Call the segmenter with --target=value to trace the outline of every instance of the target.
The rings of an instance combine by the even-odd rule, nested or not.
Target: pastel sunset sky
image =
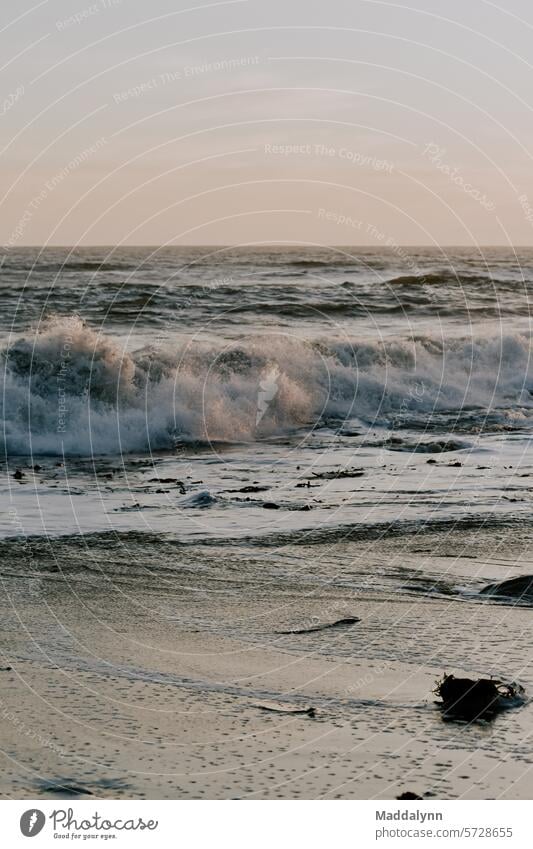
[[[1,239],[3,245],[182,244],[303,243],[357,245],[402,244],[531,245],[533,236],[533,104],[532,69],[533,9],[525,0],[505,2],[412,0],[410,4],[380,0],[335,0],[316,4],[305,0],[235,0],[213,3],[125,0],[76,0],[3,2],[0,25],[3,102],[0,115],[2,162]]]

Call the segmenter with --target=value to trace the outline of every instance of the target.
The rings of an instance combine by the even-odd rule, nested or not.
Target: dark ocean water
[[[27,330],[28,326],[52,314],[64,315],[79,314],[92,325],[103,325],[110,331],[143,333],[147,328],[179,333],[193,331],[215,321],[217,330],[231,332],[257,326],[294,328],[303,324],[311,333],[357,326],[369,332],[427,320],[467,324],[510,317],[529,318],[533,277],[533,249],[464,249],[376,248],[200,248],[20,249],[4,254],[1,270],[2,329]]]
[[[501,470],[527,460],[533,424],[533,371],[531,366],[530,295],[533,290],[533,250],[286,248],[22,249],[4,254],[0,275],[2,303],[2,438],[8,482],[18,467],[26,470],[16,492],[19,511],[43,476],[35,465],[49,469],[45,483],[73,499],[67,511],[87,530],[138,527],[139,513],[147,528],[161,527],[186,536],[205,533],[204,523],[190,517],[209,512],[208,534],[251,533],[265,528],[264,500],[278,500],[277,523],[296,530],[309,525],[308,506],[316,510],[311,524],[387,520],[392,516],[447,518],[456,511],[490,510],[496,498],[498,513],[528,507],[527,479],[519,481],[519,501],[503,497]],[[38,514],[37,527],[72,530],[72,521],[57,505]],[[415,508],[411,492],[431,454],[439,459]],[[340,470],[361,468],[357,504],[346,499],[355,478],[337,476]],[[159,477],[180,480],[169,504],[166,491],[153,492]],[[451,486],[449,475],[471,462],[477,474]],[[494,477],[479,474],[485,465],[497,469]],[[247,484],[266,496],[237,491]],[[25,523],[37,525],[28,503]],[[86,507],[71,506],[79,496]]]

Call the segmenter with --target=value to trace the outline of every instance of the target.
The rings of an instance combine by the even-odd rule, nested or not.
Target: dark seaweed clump
[[[493,679],[482,679],[474,680],[467,678],[457,678],[453,675],[446,675],[438,682],[434,692],[443,700],[440,705],[445,719],[456,719],[470,722],[480,720],[490,720],[503,710],[518,706],[524,702],[524,689],[516,683],[506,683]]]

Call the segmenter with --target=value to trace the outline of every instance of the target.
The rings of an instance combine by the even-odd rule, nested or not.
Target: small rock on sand
[[[396,799],[401,800],[422,800],[423,798],[424,797],[418,795],[415,793],[411,791],[406,791],[396,797]]]
[[[505,596],[517,599],[525,598],[526,599],[533,599],[533,575],[527,575],[514,578],[497,583],[490,584],[481,590],[482,594]]]

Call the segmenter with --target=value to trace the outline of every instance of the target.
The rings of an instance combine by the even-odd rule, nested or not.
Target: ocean
[[[103,765],[99,794],[198,797],[387,797],[412,785],[444,798],[531,797],[528,708],[498,719],[499,734],[475,726],[462,733],[443,722],[430,690],[444,671],[511,678],[533,688],[528,662],[529,596],[509,601],[482,593],[487,584],[532,571],[533,383],[530,304],[533,291],[533,249],[253,246],[145,248],[23,248],[6,251],[0,266],[2,375],[2,512],[0,523],[4,594],[2,609],[5,660],[41,690],[44,671],[60,670],[79,689],[50,691],[51,709],[77,718],[88,692],[87,723],[101,734],[105,720],[132,743],[127,759],[119,743],[113,763]],[[150,710],[168,712],[169,691],[193,711],[211,709],[217,746],[208,753],[189,730],[185,753],[155,769],[150,748],[154,733],[135,714],[128,726],[105,708],[104,681],[127,700],[143,686]],[[274,713],[258,720],[254,704],[264,699],[294,707],[310,701],[320,711],[323,734],[340,734],[342,755],[334,755],[305,728],[291,726],[295,747],[316,746],[294,766]],[[41,766],[52,785],[67,774],[89,788],[93,779],[77,731],[71,752]],[[252,752],[238,738],[241,718],[273,732]],[[11,787],[32,799],[39,789],[24,770],[14,770]],[[343,617],[358,617],[354,627],[302,632]],[[183,745],[183,729],[165,727],[175,746]],[[214,668],[204,659],[221,653]]]
[[[249,248],[82,249],[24,249],[6,254],[1,269],[3,309],[1,318],[3,425],[1,436],[7,468],[24,470],[25,478],[8,489],[30,533],[137,528],[138,521],[184,538],[190,533],[192,508],[208,506],[207,535],[268,533],[273,519],[262,510],[263,495],[245,499],[235,492],[236,485],[252,478],[280,503],[275,529],[357,525],[396,520],[424,521],[468,515],[520,513],[529,509],[526,480],[518,482],[511,502],[502,480],[502,465],[512,467],[526,460],[533,422],[533,379],[530,338],[530,296],[533,289],[533,251],[397,249],[378,249],[253,247]],[[320,476],[355,466],[365,471],[354,490],[354,479],[323,480]],[[153,477],[176,477],[184,486],[157,493]],[[36,496],[54,504],[65,499],[65,510],[33,510]],[[301,507],[313,507],[313,515],[296,515]],[[13,534],[13,526],[3,520],[2,533]],[[469,467],[463,473],[449,463],[453,460]],[[433,468],[426,462],[429,456],[439,459]],[[390,475],[391,462],[402,475]],[[316,478],[313,487],[296,486]]]

